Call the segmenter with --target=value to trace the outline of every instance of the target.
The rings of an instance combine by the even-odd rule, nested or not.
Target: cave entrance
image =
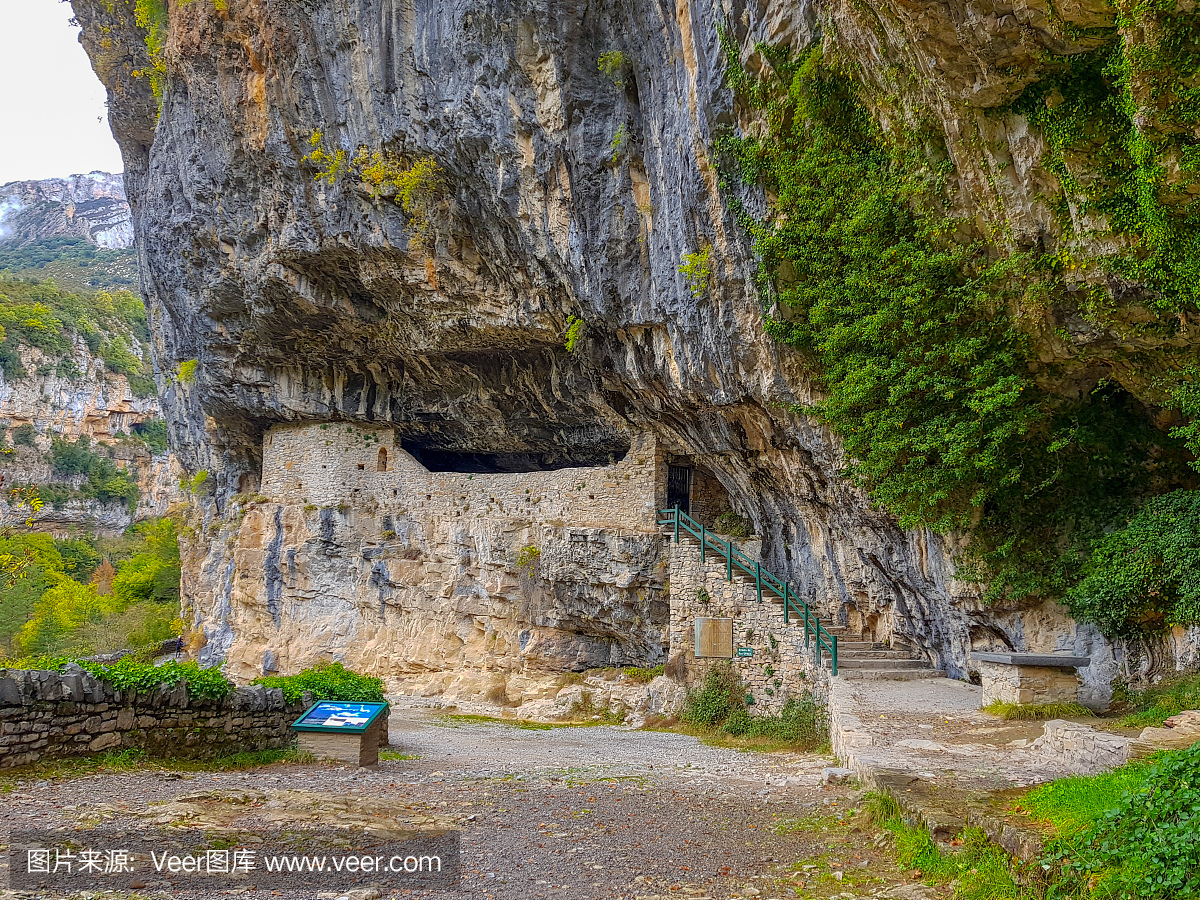
[[[541,452],[464,452],[434,447],[403,438],[400,446],[429,471],[483,474],[524,473],[572,468],[600,467],[614,465],[622,461],[628,453],[629,446],[554,450]]]
[[[690,515],[691,509],[690,501],[691,497],[692,475],[692,470],[691,466],[669,465],[667,477],[667,509],[677,508],[685,514]]]

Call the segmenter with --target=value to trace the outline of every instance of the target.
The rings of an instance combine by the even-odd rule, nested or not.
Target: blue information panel
[[[333,701],[320,701],[308,709],[292,726],[294,730],[345,733],[361,733],[366,731],[380,714],[388,707],[388,703]]]

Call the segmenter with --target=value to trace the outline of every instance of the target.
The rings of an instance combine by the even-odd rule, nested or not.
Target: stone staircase
[[[925,660],[908,651],[891,649],[882,643],[865,640],[863,635],[849,634],[845,626],[828,626],[826,630],[837,636],[839,663],[838,678],[846,680],[882,680],[903,681],[945,677],[944,671],[933,667]],[[827,659],[824,666],[830,667]]]

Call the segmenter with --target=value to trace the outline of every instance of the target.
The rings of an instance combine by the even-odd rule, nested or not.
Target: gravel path
[[[145,821],[227,822],[233,813],[283,822],[396,823],[461,829],[463,880],[458,896],[494,900],[700,898],[770,897],[919,898],[941,896],[897,872],[869,834],[838,818],[858,798],[849,787],[822,786],[821,771],[831,760],[814,755],[746,753],[707,746],[687,736],[607,726],[537,730],[507,724],[447,719],[419,706],[398,704],[393,707],[390,751],[375,771],[321,764],[283,764],[229,773],[177,773],[149,770],[7,784],[0,798],[0,823],[5,829],[33,825]],[[365,876],[360,889],[316,894],[317,898],[365,900],[382,896]],[[168,896],[165,883],[134,884],[138,896]],[[314,897],[313,893],[255,891],[256,896]],[[401,897],[449,895],[414,891]]]

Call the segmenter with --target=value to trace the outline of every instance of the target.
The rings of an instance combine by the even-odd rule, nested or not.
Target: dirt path
[[[940,896],[897,872],[867,833],[838,817],[857,800],[852,788],[822,786],[821,771],[831,760],[811,755],[746,753],[707,746],[687,736],[607,727],[528,729],[511,725],[442,718],[418,707],[399,707],[392,714],[391,750],[375,771],[320,765],[281,765],[230,773],[178,773],[139,771],[14,784],[0,799],[0,822],[4,827],[145,819],[198,824],[227,821],[235,814],[265,816],[273,821],[382,822],[458,828],[462,835],[463,884],[458,896],[501,900],[610,898],[875,897],[902,900]],[[361,900],[382,896],[366,880],[359,890],[323,895]],[[160,896],[167,883],[137,884],[137,896]],[[416,892],[401,896],[451,896]]]

